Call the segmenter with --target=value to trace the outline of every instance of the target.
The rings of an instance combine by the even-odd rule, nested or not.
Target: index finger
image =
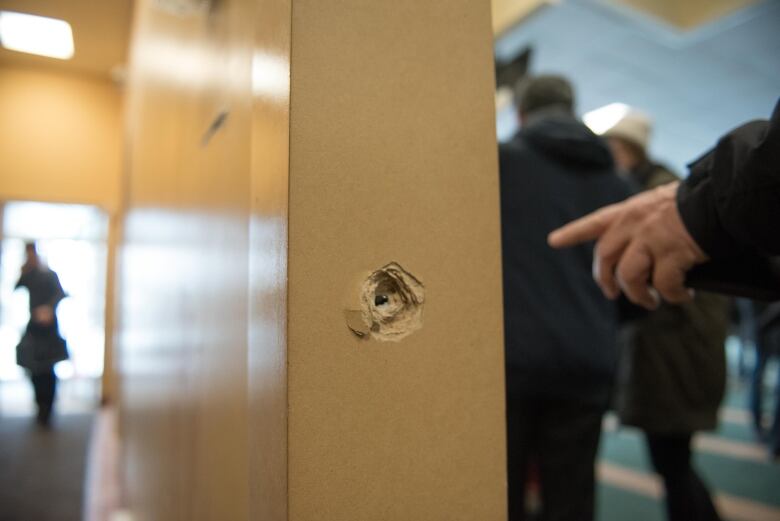
[[[548,236],[548,244],[554,248],[562,248],[572,246],[599,238],[611,224],[621,209],[622,203],[617,203],[602,208],[585,216],[571,222],[551,232]]]

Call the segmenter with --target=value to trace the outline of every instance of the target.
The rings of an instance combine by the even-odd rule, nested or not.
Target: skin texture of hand
[[[679,182],[674,182],[640,194],[619,203],[605,207],[553,231],[548,237],[548,243],[555,248],[562,248],[597,239],[594,252],[593,277],[609,299],[616,299],[622,290],[629,300],[648,309],[655,309],[660,303],[659,295],[672,304],[690,301],[693,291],[684,287],[685,275],[692,267],[708,260],[707,256],[689,235],[680,217],[676,203],[676,195]]]

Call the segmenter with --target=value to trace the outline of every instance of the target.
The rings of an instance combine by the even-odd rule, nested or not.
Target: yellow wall
[[[122,244],[119,252],[118,303],[119,330],[117,356],[119,365],[125,496],[137,519],[174,521],[270,519],[264,516],[250,516],[250,459],[258,437],[248,438],[247,353],[249,290],[250,121],[249,65],[255,0],[233,0],[215,3],[210,21],[201,13],[167,12],[162,2],[140,0],[135,3],[135,23],[127,97],[128,174]],[[209,139],[203,137],[222,110],[230,111],[224,126]],[[278,422],[266,416],[265,424]]]
[[[103,399],[111,399],[115,394],[112,344],[113,336],[114,269],[113,265],[119,229],[118,225],[122,164],[122,92],[112,81],[96,76],[9,66],[0,66],[0,200],[24,200],[92,204],[107,211],[111,220],[108,242],[109,260],[106,291],[106,346],[103,385]]]
[[[96,204],[112,213],[116,211],[119,201],[121,162],[121,92],[109,79],[34,69],[3,66],[0,70],[0,200],[37,200]]]

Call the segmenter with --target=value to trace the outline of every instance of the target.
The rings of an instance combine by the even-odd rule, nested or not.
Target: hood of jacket
[[[604,140],[595,134],[586,126],[574,117],[560,114],[554,114],[534,121],[522,128],[516,137],[525,141],[530,147],[556,162],[586,169],[604,169],[613,167],[613,160],[609,149]]]

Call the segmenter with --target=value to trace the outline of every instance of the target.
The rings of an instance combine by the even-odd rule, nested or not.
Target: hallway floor
[[[88,449],[93,427],[95,406],[99,390],[99,381],[94,379],[61,380],[58,386],[56,404],[51,429],[40,429],[34,421],[35,411],[32,388],[26,379],[0,382],[0,521],[82,521],[83,501]]]
[[[7,398],[3,405],[5,414],[0,414],[0,521],[78,521],[82,519],[84,488],[88,445],[95,418],[85,406],[79,410],[71,406],[57,417],[51,430],[40,430],[34,423],[31,410],[13,410]],[[704,480],[711,486],[725,521],[780,521],[780,463],[770,462],[765,447],[755,441],[747,408],[746,384],[733,381],[721,412],[721,424],[717,432],[700,434],[696,439],[696,464]],[[651,471],[640,434],[634,429],[618,427],[614,418],[607,418],[598,467],[600,480],[598,521],[665,521],[661,487]],[[70,401],[68,391],[61,396],[64,405]]]
[[[721,411],[721,422],[717,432],[699,434],[694,442],[696,450],[695,463],[700,474],[713,493],[724,521],[780,521],[780,463],[770,462],[765,446],[756,442],[747,408],[746,384],[734,382],[731,386]],[[599,468],[599,510],[598,521],[664,521],[662,490],[651,469],[640,432],[630,428],[617,428],[614,420],[608,418],[601,446]]]
[[[87,449],[93,416],[86,414],[66,414],[55,417],[50,430],[39,429],[31,416],[0,416],[0,521],[79,521],[82,517],[83,490]]]

